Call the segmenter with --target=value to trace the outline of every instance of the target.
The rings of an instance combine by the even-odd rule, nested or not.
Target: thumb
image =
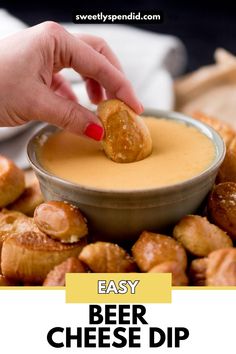
[[[37,99],[37,103],[33,109],[34,119],[44,121],[62,128],[76,134],[83,135],[98,141],[102,139],[104,134],[103,126],[101,122],[96,115],[76,102],[70,100],[63,97],[59,96],[52,91],[48,87],[43,87],[38,93]]]

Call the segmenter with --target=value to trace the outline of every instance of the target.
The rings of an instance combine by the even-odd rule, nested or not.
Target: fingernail
[[[88,137],[93,139],[97,141],[103,140],[102,139],[104,132],[103,127],[94,123],[90,123],[86,128],[84,132],[84,135],[88,136]]]

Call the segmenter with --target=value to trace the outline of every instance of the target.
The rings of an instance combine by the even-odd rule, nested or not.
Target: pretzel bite
[[[127,163],[142,160],[152,153],[152,142],[149,130],[145,124],[144,120],[133,111],[124,103],[116,99],[111,100],[104,101],[98,105],[97,113],[103,124],[105,129],[105,137],[103,141],[103,147],[107,156],[114,161],[120,163]]]
[[[79,256],[79,260],[85,263],[93,272],[98,273],[113,273],[132,272],[136,271],[137,268],[135,263],[131,256],[122,248],[115,244],[107,242],[95,242],[97,243],[90,244],[83,248],[83,249]]]
[[[228,146],[227,145],[226,154],[224,160],[221,166],[220,167],[216,180],[217,180],[217,183],[230,182],[236,182],[236,138],[233,138]]]
[[[187,258],[186,253],[183,247],[175,240],[171,237],[159,234],[144,231],[136,242],[132,248],[132,253],[137,264],[141,271],[147,272],[155,266],[168,261],[173,261],[178,263],[182,269],[186,269],[187,263]]]
[[[40,230],[48,235],[53,238],[65,243],[73,243],[78,241],[88,233],[87,225],[86,220],[80,212],[78,208],[68,203],[60,201],[49,201],[42,204],[37,207],[34,214],[34,218],[35,222]]]
[[[10,211],[6,209],[2,209],[0,213],[0,232],[11,232],[15,226],[16,221],[20,219],[20,220],[27,219],[27,215],[26,217],[23,213],[15,211]]]
[[[236,248],[231,248],[227,249],[223,249],[212,252],[208,257],[208,261],[206,273],[206,282],[208,286],[236,286]]]
[[[149,270],[149,273],[171,273],[172,275],[172,285],[175,286],[184,286],[188,285],[188,279],[186,274],[181,265],[174,261],[167,261],[169,262],[164,262],[160,264],[155,266]]]
[[[15,231],[17,226],[16,227],[17,223],[21,223],[22,221],[27,219],[27,216],[19,212],[13,211],[9,211],[6,209],[2,209],[2,210],[0,213],[0,238],[4,235]],[[0,244],[1,246],[1,241]]]
[[[43,286],[65,286],[65,277],[67,273],[85,273],[86,269],[82,262],[79,259],[75,257],[71,257],[67,259],[67,260],[56,266],[48,273],[45,280],[44,281]]]
[[[193,118],[195,118],[207,124],[213,128],[220,134],[224,141],[227,147],[230,144],[231,140],[235,137],[236,133],[236,132],[230,125],[225,122],[221,120],[207,115],[202,112],[201,112],[198,111],[191,114]]]
[[[20,213],[13,211],[9,211],[6,215],[6,219],[9,223],[4,226],[6,227],[2,227],[2,232],[0,226],[0,262],[1,260],[1,251],[3,243],[7,238],[13,234],[23,233],[28,232],[33,232],[37,233],[40,232],[37,226],[34,222],[33,218],[30,218]]]
[[[8,286],[12,286],[17,285],[17,284],[11,281],[4,276],[2,275],[0,275],[0,288],[1,286],[3,287]]]
[[[21,281],[28,284],[42,284],[47,275],[54,267],[70,257],[77,257],[81,250],[86,245],[86,240],[84,239],[72,245],[66,245],[52,239],[40,231],[36,232],[32,231],[33,232],[24,232],[14,233],[7,237],[3,243],[1,260],[2,274],[12,280],[17,281]]]
[[[5,206],[15,201],[21,194],[24,190],[25,186],[24,175],[23,171],[18,168],[12,161],[0,155],[0,208]]]
[[[28,218],[25,215],[19,212],[11,211],[6,210],[8,209],[3,209],[0,213],[0,262],[1,260],[1,253],[2,245],[4,241],[9,235],[11,233],[16,231],[17,225],[22,224],[20,223],[24,221]]]
[[[8,206],[8,209],[13,210],[19,211],[29,216],[33,216],[36,207],[42,203],[44,202],[43,198],[39,185],[38,181],[35,181],[33,184],[25,188],[24,192],[21,195],[17,200]]]
[[[216,185],[214,188],[208,199],[208,205],[207,209],[209,216],[213,222],[224,230],[230,235],[233,240],[236,240],[236,183],[232,182],[226,182]]]
[[[191,263],[189,272],[189,276],[191,284],[195,286],[205,286],[206,284],[206,271],[208,262],[208,258],[206,257],[202,258],[194,259]]]
[[[211,224],[206,218],[196,215],[187,215],[181,219],[179,223],[174,227],[173,234],[174,238],[180,242],[190,253],[196,256],[201,257],[207,256],[209,253],[217,249],[233,246],[231,238],[222,230],[215,225]]]
[[[22,213],[20,212],[14,211],[10,211],[6,209],[3,209],[0,213],[0,233],[2,234],[21,233],[29,231],[38,232],[40,231],[35,223],[33,218],[28,217]]]

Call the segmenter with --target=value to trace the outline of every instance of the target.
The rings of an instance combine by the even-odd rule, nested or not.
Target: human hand
[[[69,84],[59,73],[62,68],[72,68],[80,74],[85,80],[88,94],[92,102],[96,104],[105,98],[117,98],[123,101],[139,114],[143,111],[143,107],[136,97],[131,85],[122,72],[117,58],[105,42],[101,38],[85,35],[72,35],[56,22],[44,22],[0,41],[0,90],[1,94],[0,103],[0,126],[11,126],[20,125],[32,120],[46,121],[75,133],[86,135],[96,140],[101,140],[103,136],[103,127],[95,114],[79,104]]]

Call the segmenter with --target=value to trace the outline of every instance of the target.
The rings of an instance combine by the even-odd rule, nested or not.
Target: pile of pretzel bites
[[[210,193],[203,209],[201,215],[186,215],[175,226],[171,234],[165,235],[145,230],[137,237],[137,241],[129,248],[125,249],[115,243],[96,240],[90,234],[86,218],[77,207],[62,201],[44,201],[35,175],[30,178],[11,161],[0,155],[0,265],[0,285],[4,286],[19,285],[32,285],[61,286],[65,285],[65,274],[80,272],[114,273],[125,272],[149,272],[172,273],[172,282],[174,286],[198,285],[221,286],[231,286],[236,285],[236,249],[234,245],[236,238],[236,135],[230,126],[216,119],[197,112],[194,117],[203,121],[214,127],[222,136],[226,144],[227,150],[225,159],[220,169],[214,188]]]

